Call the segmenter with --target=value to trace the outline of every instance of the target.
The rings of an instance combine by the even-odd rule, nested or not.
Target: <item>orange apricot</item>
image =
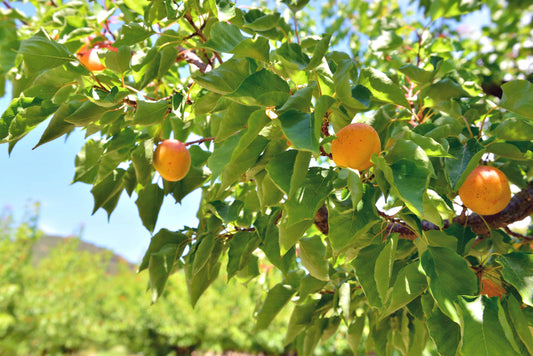
[[[100,71],[104,69],[105,69],[105,67],[101,62],[98,56],[97,50],[96,48],[93,48],[89,49],[84,52],[80,52],[78,53],[80,62],[89,70],[92,71]]]
[[[492,215],[501,211],[507,206],[511,199],[511,192],[508,180],[504,173],[495,167],[485,166],[478,166],[469,174],[465,181],[459,189],[459,195],[464,205],[479,215]]]
[[[373,153],[379,154],[381,148],[381,144],[379,136],[373,127],[365,123],[352,123],[339,130],[336,135],[338,137],[331,142],[331,150],[332,158],[336,165],[342,167],[347,167],[358,170],[363,170],[372,166],[370,159]]]
[[[190,169],[191,159],[190,154],[185,144],[175,139],[168,139],[161,142],[154,151],[153,162],[154,167],[165,180],[170,181],[178,181],[185,177]]]

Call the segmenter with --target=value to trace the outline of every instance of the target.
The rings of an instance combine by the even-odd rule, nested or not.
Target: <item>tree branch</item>
[[[506,208],[497,214],[485,216],[480,216],[474,213],[468,216],[461,215],[453,218],[453,222],[461,225],[470,227],[478,235],[490,236],[490,229],[505,228],[510,224],[523,219],[533,214],[533,181],[521,191],[514,195]],[[400,237],[413,240],[418,237],[414,231],[405,224],[389,216],[389,224],[385,230],[389,233],[399,233]],[[319,210],[315,216],[314,223],[321,232],[327,235],[329,231],[327,207],[323,206]],[[421,221],[421,226],[423,231],[438,230],[441,228],[428,221]],[[444,221],[443,229],[447,229],[450,225],[449,221]],[[380,213],[380,215],[386,218],[386,214]],[[530,237],[523,237],[528,239]]]
[[[178,54],[177,61],[184,59],[186,62],[195,66],[199,69],[201,73],[206,73],[212,69],[212,65],[208,63],[204,63],[204,62],[193,50],[187,49],[181,46],[178,46]]]

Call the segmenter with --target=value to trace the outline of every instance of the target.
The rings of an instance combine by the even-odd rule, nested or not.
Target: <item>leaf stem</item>
[[[487,112],[483,118],[482,122],[481,123],[479,132],[477,137],[478,141],[481,137],[483,129],[484,124],[488,116],[494,109],[498,108],[498,106],[494,106]]]
[[[293,12],[293,16],[294,26],[295,33],[297,44],[300,44],[300,42],[298,30],[298,25],[297,21],[296,12]]]

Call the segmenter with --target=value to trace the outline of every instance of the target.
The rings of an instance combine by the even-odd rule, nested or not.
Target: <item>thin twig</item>
[[[207,137],[198,140],[192,141],[185,143],[185,146],[188,146],[194,144],[199,144],[205,142],[212,141],[216,139],[216,137]]]
[[[298,26],[297,21],[296,12],[293,12],[293,15],[294,27],[297,43],[298,44],[300,44],[300,41],[298,31]]]

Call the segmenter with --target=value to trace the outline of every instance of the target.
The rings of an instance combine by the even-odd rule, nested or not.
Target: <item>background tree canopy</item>
[[[230,1],[125,0],[121,1],[30,1],[36,11],[30,17],[5,2],[0,14],[0,80],[12,82],[13,100],[0,119],[0,139],[9,151],[37,124],[48,125],[36,147],[82,129],[88,140],[76,158],[73,181],[93,185],[94,210],[103,209],[111,215],[123,191],[136,198],[140,219],[153,237],[138,270],[147,270],[154,302],[161,295],[170,274],[183,269],[191,304],[201,308],[201,296],[224,269],[228,277],[247,283],[261,278],[273,267],[282,274],[262,297],[256,312],[256,330],[264,330],[287,304],[294,304],[284,342],[295,342],[301,355],[310,355],[318,343],[343,332],[353,351],[364,350],[385,354],[418,355],[427,347],[442,355],[533,354],[533,263],[531,226],[515,232],[509,226],[533,213],[533,86],[533,5],[528,1],[423,1],[412,3],[388,1],[317,2],[290,0],[251,7]],[[513,185],[513,199],[502,212],[482,217],[463,207],[456,194],[470,172],[482,163],[501,169]],[[338,167],[332,162],[330,146],[337,132],[353,121],[369,123],[379,134],[382,150],[371,158],[373,167],[360,171]],[[191,157],[191,168],[183,179],[173,183],[162,179],[153,168],[154,145],[170,136],[186,143]],[[202,189],[197,226],[177,231],[153,231],[164,198],[178,202],[195,189]],[[478,33],[455,21],[482,9],[488,23]],[[84,53],[94,48],[105,69],[99,70],[81,64]]]

